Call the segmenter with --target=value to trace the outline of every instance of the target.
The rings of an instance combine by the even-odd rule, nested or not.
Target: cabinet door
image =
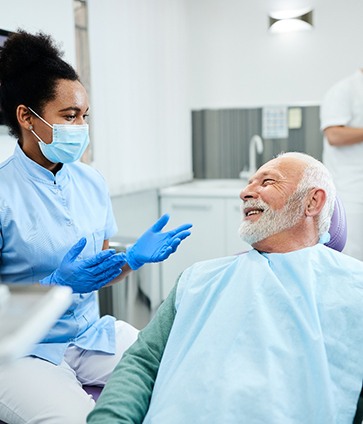
[[[212,198],[180,197],[165,197],[161,199],[161,213],[169,212],[171,217],[169,228],[174,227],[180,224],[189,222],[193,224],[191,236],[182,242],[176,253],[171,255],[168,259],[161,264],[161,271],[162,299],[165,299],[178,278],[179,274],[189,266],[198,261],[219,257],[224,255],[224,199]]]
[[[225,199],[225,209],[226,207],[225,216],[225,251],[224,256],[232,255],[247,250],[251,249],[251,246],[245,242],[241,239],[238,232],[241,221],[241,205],[242,203],[240,199]]]

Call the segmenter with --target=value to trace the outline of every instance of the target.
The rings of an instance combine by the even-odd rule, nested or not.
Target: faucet
[[[249,179],[251,175],[253,175],[256,171],[257,170],[256,165],[256,150],[260,155],[263,151],[263,143],[262,138],[258,135],[253,135],[250,141],[249,146],[249,166],[246,170],[246,167],[240,172],[239,177]]]

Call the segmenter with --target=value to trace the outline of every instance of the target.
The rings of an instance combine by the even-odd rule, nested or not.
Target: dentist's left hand
[[[192,224],[184,224],[172,230],[163,233],[162,230],[169,220],[169,214],[164,214],[139,238],[133,246],[127,248],[126,253],[120,253],[126,260],[131,269],[136,270],[146,263],[155,262],[160,262],[168,258],[170,254],[174,253],[181,242],[192,233],[188,230],[192,227]]]
[[[88,293],[99,289],[121,274],[121,268],[125,265],[126,261],[121,255],[115,253],[114,249],[104,250],[92,257],[81,260],[77,260],[78,256],[84,248],[86,244],[86,238],[81,238],[68,252],[64,257],[59,267],[51,274],[39,282],[43,285],[61,285],[71,287],[74,293]]]

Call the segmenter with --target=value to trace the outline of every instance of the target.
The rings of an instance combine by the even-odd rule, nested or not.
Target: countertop
[[[195,179],[191,181],[160,189],[159,194],[164,197],[207,197],[230,198],[239,198],[240,192],[247,185],[247,180],[243,179]]]

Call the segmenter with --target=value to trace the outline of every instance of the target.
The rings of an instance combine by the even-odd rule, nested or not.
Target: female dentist
[[[0,273],[2,281],[9,283],[27,282],[70,286],[73,291],[73,304],[52,328],[47,337],[31,349],[27,356],[0,368],[0,418],[10,424],[14,423],[81,424],[95,404],[82,388],[82,384],[103,385],[127,348],[136,340],[138,331],[130,325],[109,316],[99,317],[96,290],[107,284],[121,279],[145,263],[162,261],[175,251],[182,240],[190,234],[188,223],[168,232],[161,232],[170,217],[164,215],[122,255],[109,248],[108,240],[117,230],[105,181],[95,169],[78,161],[89,143],[87,119],[89,107],[87,93],[74,69],[61,59],[62,54],[49,36],[41,33],[35,35],[20,31],[11,36],[0,51],[0,102],[10,133],[18,139],[14,154],[0,166]]]

